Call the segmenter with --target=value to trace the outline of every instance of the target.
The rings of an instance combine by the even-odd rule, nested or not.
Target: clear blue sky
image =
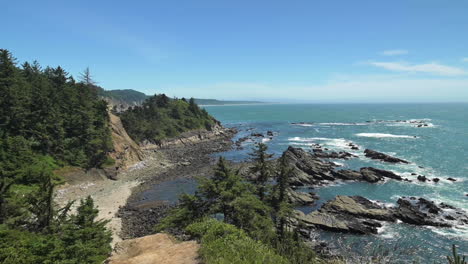
[[[1,21],[0,48],[10,49],[20,62],[37,59],[43,65],[62,66],[75,76],[88,66],[99,84],[106,89],[134,89],[150,94],[163,92],[171,96],[228,99],[255,99],[281,101],[398,101],[468,101],[468,1],[399,0],[391,1],[273,1],[221,1],[177,1],[6,1],[1,2]]]

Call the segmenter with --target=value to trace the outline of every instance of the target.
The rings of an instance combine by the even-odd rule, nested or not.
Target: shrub
[[[185,230],[201,240],[201,245],[200,254],[204,262],[208,264],[233,264],[237,263],[268,264],[268,263],[283,264],[289,263],[289,261],[279,255],[270,247],[252,239],[243,231],[233,225],[224,223],[213,219],[207,219],[190,225]]]

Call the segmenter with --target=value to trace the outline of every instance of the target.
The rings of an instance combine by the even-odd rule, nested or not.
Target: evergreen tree
[[[254,175],[255,179],[255,183],[258,189],[258,194],[262,202],[265,198],[267,186],[267,183],[271,176],[271,169],[268,163],[268,159],[269,159],[274,155],[267,153],[268,148],[266,144],[262,143],[259,143],[255,145],[253,152],[249,154],[252,158],[254,165],[250,168],[250,172]]]

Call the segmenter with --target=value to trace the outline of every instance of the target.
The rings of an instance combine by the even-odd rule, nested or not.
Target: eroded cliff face
[[[111,127],[112,137],[114,147],[114,151],[109,154],[116,162],[115,166],[119,168],[119,170],[123,169],[124,170],[133,165],[143,160],[144,158],[144,154],[139,145],[134,142],[129,136],[126,131],[119,117],[109,112],[110,123]]]

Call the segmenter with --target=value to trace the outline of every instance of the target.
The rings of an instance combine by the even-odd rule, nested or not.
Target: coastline
[[[111,244],[113,248],[123,240],[134,236],[130,230],[135,226],[133,214],[127,212],[135,209],[130,204],[135,201],[140,193],[158,183],[178,178],[198,176],[209,172],[213,161],[211,154],[229,149],[232,145],[231,139],[237,132],[233,129],[219,127],[214,131],[200,131],[188,133],[174,139],[168,140],[164,146],[147,145],[143,148],[145,159],[128,167],[125,171],[119,173],[116,180],[109,179],[102,170],[94,169],[87,171],[77,169],[68,172],[64,177],[70,181],[58,187],[55,192],[55,202],[60,206],[64,206],[68,201],[75,200],[72,211],[78,206],[79,200],[91,196],[99,211],[98,220],[109,220],[107,226],[112,232],[113,240]],[[153,229],[150,224],[145,229]],[[151,209],[151,206],[147,206],[143,209]]]

